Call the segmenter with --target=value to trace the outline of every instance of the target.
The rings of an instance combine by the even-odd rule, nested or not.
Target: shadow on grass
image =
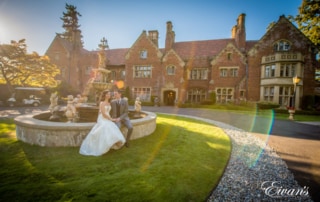
[[[112,150],[100,157],[93,157],[83,156],[78,153],[79,148],[48,148],[30,145],[15,141],[1,134],[1,138],[7,139],[7,141],[1,141],[1,180],[0,193],[2,199],[9,199],[13,201],[136,201],[204,201],[219,181],[227,164],[230,155],[231,145],[229,138],[221,129],[206,123],[186,118],[179,118],[167,115],[159,115],[157,119],[157,130],[149,136],[131,141],[131,147],[118,150]]]

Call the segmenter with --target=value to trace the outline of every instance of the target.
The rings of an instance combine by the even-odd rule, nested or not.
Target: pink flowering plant
[[[295,107],[293,106],[287,106],[287,110],[295,110]]]

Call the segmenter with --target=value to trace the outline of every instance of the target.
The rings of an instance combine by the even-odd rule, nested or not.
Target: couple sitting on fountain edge
[[[122,98],[122,92],[117,90],[114,91],[114,97],[115,99],[110,102],[111,95],[110,91],[107,90],[102,92],[99,107],[99,114],[96,123],[82,143],[80,149],[80,154],[98,156],[102,155],[110,150],[110,148],[115,149],[119,149],[125,144],[128,148],[131,135],[133,131],[133,127],[129,118],[128,113],[128,101]],[[122,124],[128,129],[127,134],[125,139],[120,130]]]

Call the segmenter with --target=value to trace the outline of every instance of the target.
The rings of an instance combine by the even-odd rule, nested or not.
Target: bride
[[[111,110],[111,106],[109,101],[111,96],[109,91],[104,91],[101,96],[101,101],[99,107],[99,114],[97,119],[97,123],[93,127],[82,143],[80,149],[79,153],[83,155],[87,155],[98,156],[102,155],[106,153],[111,149],[118,149],[122,147],[125,143],[125,139],[123,135],[117,126],[113,121],[114,121],[109,114],[110,110]]]

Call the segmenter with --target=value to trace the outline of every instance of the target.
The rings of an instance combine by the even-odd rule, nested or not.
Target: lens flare
[[[250,130],[249,132],[257,133],[262,134],[264,135],[263,139],[260,134],[259,139],[264,142],[264,146],[260,148],[258,152],[254,154],[252,154],[256,157],[251,160],[253,161],[249,163],[249,168],[254,167],[260,158],[265,149],[265,148],[268,144],[268,140],[269,140],[271,134],[270,134],[274,121],[274,111],[272,110],[266,110],[259,112],[257,109],[256,112],[254,120],[252,121],[252,125]]]
[[[121,79],[120,81],[115,81],[115,85],[116,85],[118,89],[122,89],[124,87],[124,83]]]
[[[144,164],[142,165],[141,170],[143,172],[144,172],[148,169],[150,165],[154,160],[155,159],[167,138],[167,137],[169,134],[171,130],[171,127],[167,127],[165,131],[163,131],[160,141],[155,145],[154,149],[151,154],[150,156]]]

